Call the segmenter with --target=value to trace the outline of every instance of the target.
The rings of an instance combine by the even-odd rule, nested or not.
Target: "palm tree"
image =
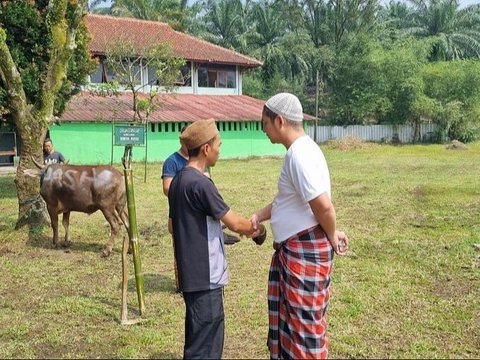
[[[108,0],[89,0],[87,4],[87,8],[88,12],[92,13],[101,14],[111,14],[111,7],[107,6],[105,6]]]
[[[184,31],[188,23],[188,11],[187,0],[111,0],[111,7],[101,7],[102,4],[107,2],[107,0],[91,0],[89,3],[89,11],[102,14],[111,14],[115,16],[126,17],[130,17],[147,20],[166,22],[177,30]]]
[[[240,51],[246,51],[247,44],[246,41],[247,23],[251,7],[251,0],[246,0],[244,5],[241,0],[209,0],[205,2],[205,13],[202,20],[204,21],[205,25],[203,33],[198,34],[207,40],[222,46]]]
[[[419,38],[431,38],[435,39],[431,54],[431,60],[453,60],[469,58],[480,58],[480,4],[471,5],[464,8],[460,8],[458,0],[408,0],[413,7],[410,19],[401,31],[401,35],[412,36]]]

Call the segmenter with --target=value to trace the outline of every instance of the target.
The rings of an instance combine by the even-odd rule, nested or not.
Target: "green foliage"
[[[471,5],[460,9],[459,0],[428,0],[424,1],[412,0],[408,2],[414,6],[406,17],[404,12],[391,12],[390,15],[399,29],[400,35],[415,36],[418,38],[430,38],[435,40],[432,44],[430,56],[431,60],[454,60],[480,57],[480,11],[478,5]]]
[[[15,63],[21,75],[25,93],[30,102],[34,103],[38,98],[42,75],[45,73],[49,58],[47,49],[50,39],[50,33],[47,28],[41,13],[45,9],[41,7],[33,6],[27,1],[9,1],[0,8],[0,22],[5,30],[7,36],[6,42]]]
[[[265,98],[264,87],[263,82],[259,76],[255,76],[251,71],[243,75],[242,86],[242,90],[243,94],[256,98]]]
[[[111,93],[116,94],[121,86],[131,91],[133,99],[133,106],[134,116],[133,121],[138,121],[143,122],[147,121],[150,114],[158,108],[159,104],[154,101],[158,94],[155,82],[166,91],[173,91],[175,87],[175,83],[181,73],[181,66],[185,65],[185,60],[176,57],[172,55],[171,44],[165,43],[160,43],[145,49],[138,49],[133,42],[121,40],[109,44],[106,50],[106,61],[108,66],[113,72],[116,83],[111,83],[105,87],[92,87],[92,92],[100,92],[101,96]],[[142,67],[146,67],[154,69],[156,77],[151,83],[142,85],[140,83]],[[149,85],[147,97],[141,97],[140,92]],[[119,85],[118,89],[115,84]]]
[[[473,141],[480,136],[480,112],[479,108],[480,90],[480,62],[476,61],[457,61],[453,62],[442,62],[430,63],[423,68],[422,75],[426,84],[425,93],[428,96],[436,100],[439,105],[439,110],[436,114],[435,119],[440,125],[444,132],[444,136],[450,139],[456,139],[465,142]]]
[[[40,90],[45,80],[47,68],[51,53],[50,47],[52,40],[48,21],[45,16],[48,1],[34,1],[21,0],[4,2],[0,8],[0,22],[5,30],[7,36],[6,41],[15,63],[21,75],[25,93],[29,103],[35,103],[41,94]],[[62,113],[70,97],[78,91],[78,87],[85,84],[87,75],[93,71],[95,66],[88,52],[88,43],[90,39],[85,25],[81,24],[77,32],[76,47],[68,65],[67,78],[63,83],[59,94],[55,97],[54,114],[58,115]],[[74,6],[67,8],[70,13],[74,11]],[[0,91],[0,99],[4,99]]]
[[[421,70],[427,60],[428,50],[428,44],[424,42],[418,41],[411,38],[394,42],[390,47],[385,49],[382,69],[387,85],[386,94],[391,105],[387,112],[379,120],[380,122],[401,124],[402,123],[415,121],[420,117],[430,118],[434,109],[434,104],[424,94],[424,83],[421,74]]]
[[[184,32],[188,21],[187,17],[188,13],[186,6],[186,1],[180,0],[112,0],[111,14],[122,17],[132,17],[147,20],[166,22],[175,29]]]
[[[329,122],[342,125],[363,124],[374,121],[377,114],[385,113],[390,106],[389,100],[386,96],[386,82],[385,76],[382,72],[382,50],[377,43],[371,40],[368,35],[346,38],[340,43],[336,53],[333,71],[334,75],[330,96],[329,108],[331,109],[329,115]]]

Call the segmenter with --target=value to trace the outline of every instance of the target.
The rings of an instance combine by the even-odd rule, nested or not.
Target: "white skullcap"
[[[295,95],[288,93],[279,93],[270,98],[265,104],[265,106],[275,113],[282,116],[287,119],[292,121],[296,121],[300,122],[303,121],[303,109],[301,104],[299,100]]]

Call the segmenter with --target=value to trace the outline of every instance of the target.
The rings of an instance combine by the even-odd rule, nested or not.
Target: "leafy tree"
[[[425,95],[424,90],[425,84],[421,75],[421,71],[427,60],[428,50],[430,46],[428,42],[421,42],[411,38],[394,42],[384,53],[381,72],[384,74],[386,83],[385,95],[389,98],[390,106],[384,115],[380,117],[380,122],[399,124],[410,123],[415,125],[415,130],[414,140],[418,142],[420,134],[420,123],[424,120],[431,119],[435,106],[429,97]]]
[[[205,13],[202,19],[205,23],[205,31],[200,35],[207,40],[227,48],[235,49],[239,51],[246,51],[247,22],[249,18],[251,9],[251,1],[247,0],[244,5],[241,0],[208,0],[205,4]]]
[[[262,60],[264,63],[260,71],[261,78],[264,84],[269,88],[273,83],[276,76],[285,62],[284,49],[280,43],[285,33],[285,23],[281,15],[276,7],[267,1],[263,1],[254,5],[251,12],[253,25],[252,30],[248,35],[250,47],[250,54]]]
[[[79,90],[78,86],[86,81],[86,77],[94,68],[87,51],[88,37],[86,28],[82,21],[86,5],[86,0],[54,0],[34,1],[23,0],[3,2],[0,11],[0,85],[4,97],[2,101],[9,114],[21,140],[20,160],[15,181],[19,203],[19,215],[17,227],[27,224],[33,225],[38,219],[34,210],[44,208],[38,196],[39,184],[37,180],[24,175],[24,170],[33,167],[32,156],[39,160],[42,156],[42,145],[48,128],[56,116],[60,115],[70,97]]]
[[[412,16],[413,9],[403,2],[399,1],[391,0],[389,3],[380,9],[377,15],[377,20],[380,22],[386,23],[388,27],[398,30],[408,27],[408,25]]]
[[[387,86],[385,77],[382,71],[384,53],[379,43],[374,41],[367,35],[352,37],[346,37],[338,46],[334,61],[332,86],[329,97],[328,123],[341,125],[364,124],[377,121],[378,116],[386,113],[391,105],[386,93]]]
[[[407,36],[414,36],[417,38],[425,38],[432,37],[436,39],[432,46],[430,57],[433,60],[453,60],[469,58],[480,58],[480,4],[472,5],[460,9],[459,0],[408,0],[413,8],[407,20],[404,17],[400,22],[402,26],[401,34]],[[393,17],[399,14],[392,14]]]
[[[173,90],[178,77],[181,73],[180,68],[185,64],[184,60],[173,56],[172,53],[171,45],[167,43],[160,43],[149,48],[145,49],[138,49],[132,42],[121,40],[110,43],[106,50],[106,59],[108,68],[112,70],[115,78],[114,82],[109,84],[89,85],[90,89],[95,93],[103,95],[105,91],[109,94],[117,94],[121,87],[125,88],[131,92],[134,116],[132,120],[134,122],[146,123],[151,113],[158,109],[158,103],[154,102],[158,94],[158,85],[163,91],[168,92]],[[146,68],[153,69],[155,74],[154,78],[149,80],[147,84],[140,84],[141,71]],[[148,87],[147,96],[139,96]]]
[[[105,6],[106,0],[92,0],[89,4],[89,12],[106,15],[110,15],[122,17],[131,17],[145,20],[166,22],[176,30],[184,32],[191,25],[191,21],[200,5],[196,3],[190,7],[188,5],[188,0],[111,0],[111,7]]]
[[[451,139],[455,139],[466,142],[476,140],[480,135],[480,61],[467,61],[443,62],[430,63],[423,68],[422,75],[424,79],[426,95],[436,100],[439,105],[439,111],[436,112],[435,121],[440,125],[443,132],[443,137]]]

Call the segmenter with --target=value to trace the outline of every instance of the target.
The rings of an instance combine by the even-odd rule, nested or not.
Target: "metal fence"
[[[317,126],[317,136],[316,143],[322,143],[331,140],[340,139],[347,136],[350,136],[362,139],[366,141],[379,142],[387,142],[398,141],[402,143],[409,143],[413,142],[414,128],[412,125],[353,125],[349,126]],[[434,124],[421,124],[420,133],[420,139],[427,141],[432,139],[438,125]],[[308,135],[313,139],[315,134],[315,124],[309,125],[305,129]]]

